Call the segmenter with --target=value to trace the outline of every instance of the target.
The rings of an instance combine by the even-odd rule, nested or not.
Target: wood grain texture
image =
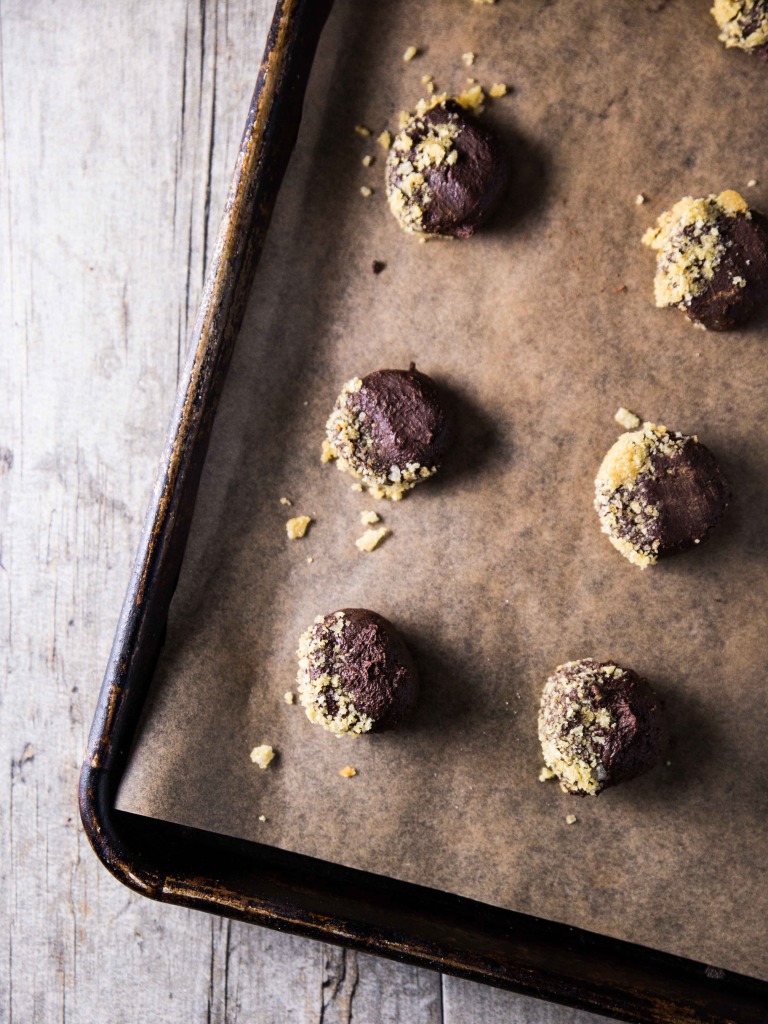
[[[80,762],[174,397],[175,387],[271,15],[272,0],[143,0],[126,5],[102,0],[64,0],[57,4],[0,0],[0,667],[0,763],[5,766],[0,813],[0,1022],[301,1022],[450,1022],[507,1019],[534,1024],[586,1024],[596,1018],[362,955],[148,901],[124,889],[100,867],[78,825],[76,795]]]

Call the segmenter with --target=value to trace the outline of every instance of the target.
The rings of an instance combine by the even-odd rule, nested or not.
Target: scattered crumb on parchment
[[[373,189],[367,186],[360,186],[360,194],[364,197],[370,197],[373,193]]]
[[[288,539],[300,539],[304,536],[309,525],[312,521],[312,517],[303,515],[288,519],[285,524]]]
[[[359,482],[354,482],[356,483],[351,484],[351,490],[355,492],[362,493],[363,487]]]
[[[312,556],[307,556],[307,564],[312,564],[314,560]]]
[[[348,778],[354,777],[357,773],[356,769],[351,766],[344,766],[338,773],[341,777]]]
[[[250,757],[251,761],[259,766],[262,770],[266,769],[275,757],[275,752],[271,746],[266,744],[254,747],[250,753]]]
[[[635,204],[639,206],[644,204],[646,202],[646,198],[644,194],[638,193],[635,199]]]
[[[377,140],[378,144],[384,149],[387,150],[391,147],[392,137],[389,131],[385,130],[378,136]]]
[[[614,418],[616,422],[629,432],[637,429],[641,426],[641,419],[625,407],[620,407],[615,414]]]
[[[468,51],[462,54],[462,60],[464,64],[468,67],[474,63],[475,57],[475,53],[471,51]]]
[[[281,505],[283,505],[289,507],[293,504],[292,503],[290,499],[286,497],[281,497],[279,500]]]
[[[754,187],[758,184],[757,179],[753,178],[747,181],[747,187]]]
[[[540,782],[545,782],[555,777],[555,773],[550,769],[545,766],[540,769],[538,778]]]
[[[357,134],[363,137],[369,137],[371,134],[371,130],[364,125],[358,123],[354,129]]]
[[[371,166],[375,159],[372,155],[368,154],[362,158],[362,162],[363,166],[367,167]]]
[[[372,529],[366,530],[364,534],[354,542],[359,551],[364,552],[372,552],[390,532],[386,527],[382,527],[376,530]]]
[[[418,47],[411,45],[407,47],[407,48],[403,54],[402,61],[409,62],[412,60],[418,55],[419,51]]]
[[[473,84],[469,89],[456,95],[455,99],[460,105],[466,109],[473,110],[480,114],[483,109],[482,105],[485,99],[485,95],[482,88],[479,84]]]
[[[487,92],[493,98],[499,98],[505,96],[508,90],[506,83],[494,83]]]
[[[372,525],[380,521],[379,515],[373,510],[365,510],[360,512],[360,521],[364,526]]]
[[[565,818],[566,824],[571,825],[577,822],[577,817],[573,814],[568,814]]]
[[[495,0],[473,0],[474,3],[479,4],[493,4],[497,1]]]
[[[283,697],[284,702],[289,705],[293,705],[295,702],[295,695],[293,691],[287,691]]]
[[[267,820],[266,815],[262,814],[258,816],[258,820],[261,822],[266,822]]]

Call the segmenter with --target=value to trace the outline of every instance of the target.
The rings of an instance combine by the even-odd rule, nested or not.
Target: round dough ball
[[[414,705],[418,695],[418,675],[408,649],[394,626],[383,616],[365,609],[348,608],[317,618],[312,626],[301,636],[297,653],[299,661],[297,685],[300,700],[310,720],[338,736],[384,730],[395,727]]]
[[[733,190],[703,198],[686,197],[658,218],[656,227],[648,230],[643,237],[643,242],[657,252],[657,269],[654,284],[656,306],[680,308],[698,326],[717,331],[733,329],[745,322],[768,303],[768,220],[761,213],[749,209],[744,199]]]
[[[407,370],[378,370],[361,379],[354,378],[345,384],[326,425],[323,460],[338,459],[338,468],[353,475],[377,498],[399,499],[419,482],[435,474],[450,443],[452,435],[451,418],[445,401],[434,380],[417,371],[413,362]]]
[[[642,429],[622,434],[604,458],[595,482],[595,505],[602,527],[613,545],[631,562],[643,568],[655,563],[659,558],[684,550],[703,541],[722,516],[730,500],[730,490],[712,453],[695,437],[669,431],[663,426],[645,422]]]
[[[546,767],[557,776],[564,791],[578,795],[596,795],[609,786],[628,780],[650,769],[659,759],[666,743],[662,701],[647,682],[633,671],[613,664],[586,659],[560,665],[546,682],[541,701],[538,723],[538,732]]]
[[[719,38],[728,48],[736,47],[759,56],[763,61],[768,62],[768,0],[714,0],[712,13],[720,30]]]
[[[386,165],[387,196],[390,208],[404,230],[415,234],[469,237],[497,206],[507,185],[508,165],[502,146],[494,134],[470,115],[455,100],[443,99],[430,106],[423,102],[392,143]]]

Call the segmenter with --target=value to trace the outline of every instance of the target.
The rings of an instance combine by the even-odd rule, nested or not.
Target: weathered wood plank
[[[607,1024],[608,1018],[546,1002],[517,994],[454,978],[443,977],[443,1000],[445,1024],[476,1024],[481,1021],[494,1022],[513,1022],[517,1024]]]

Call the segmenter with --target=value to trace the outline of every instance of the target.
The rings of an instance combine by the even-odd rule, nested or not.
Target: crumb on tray
[[[262,770],[266,769],[275,757],[275,752],[272,746],[264,744],[253,748],[250,754],[250,758],[253,763],[258,765]]]
[[[366,530],[364,534],[354,542],[359,551],[364,552],[372,552],[390,532],[385,526],[376,530],[372,529]]]
[[[624,407],[620,407],[617,411],[614,416],[615,421],[627,431],[632,431],[638,429],[641,424],[640,418],[629,410]]]
[[[308,527],[312,520],[311,516],[302,515],[287,520],[285,525],[288,539],[299,539],[305,536]]]

